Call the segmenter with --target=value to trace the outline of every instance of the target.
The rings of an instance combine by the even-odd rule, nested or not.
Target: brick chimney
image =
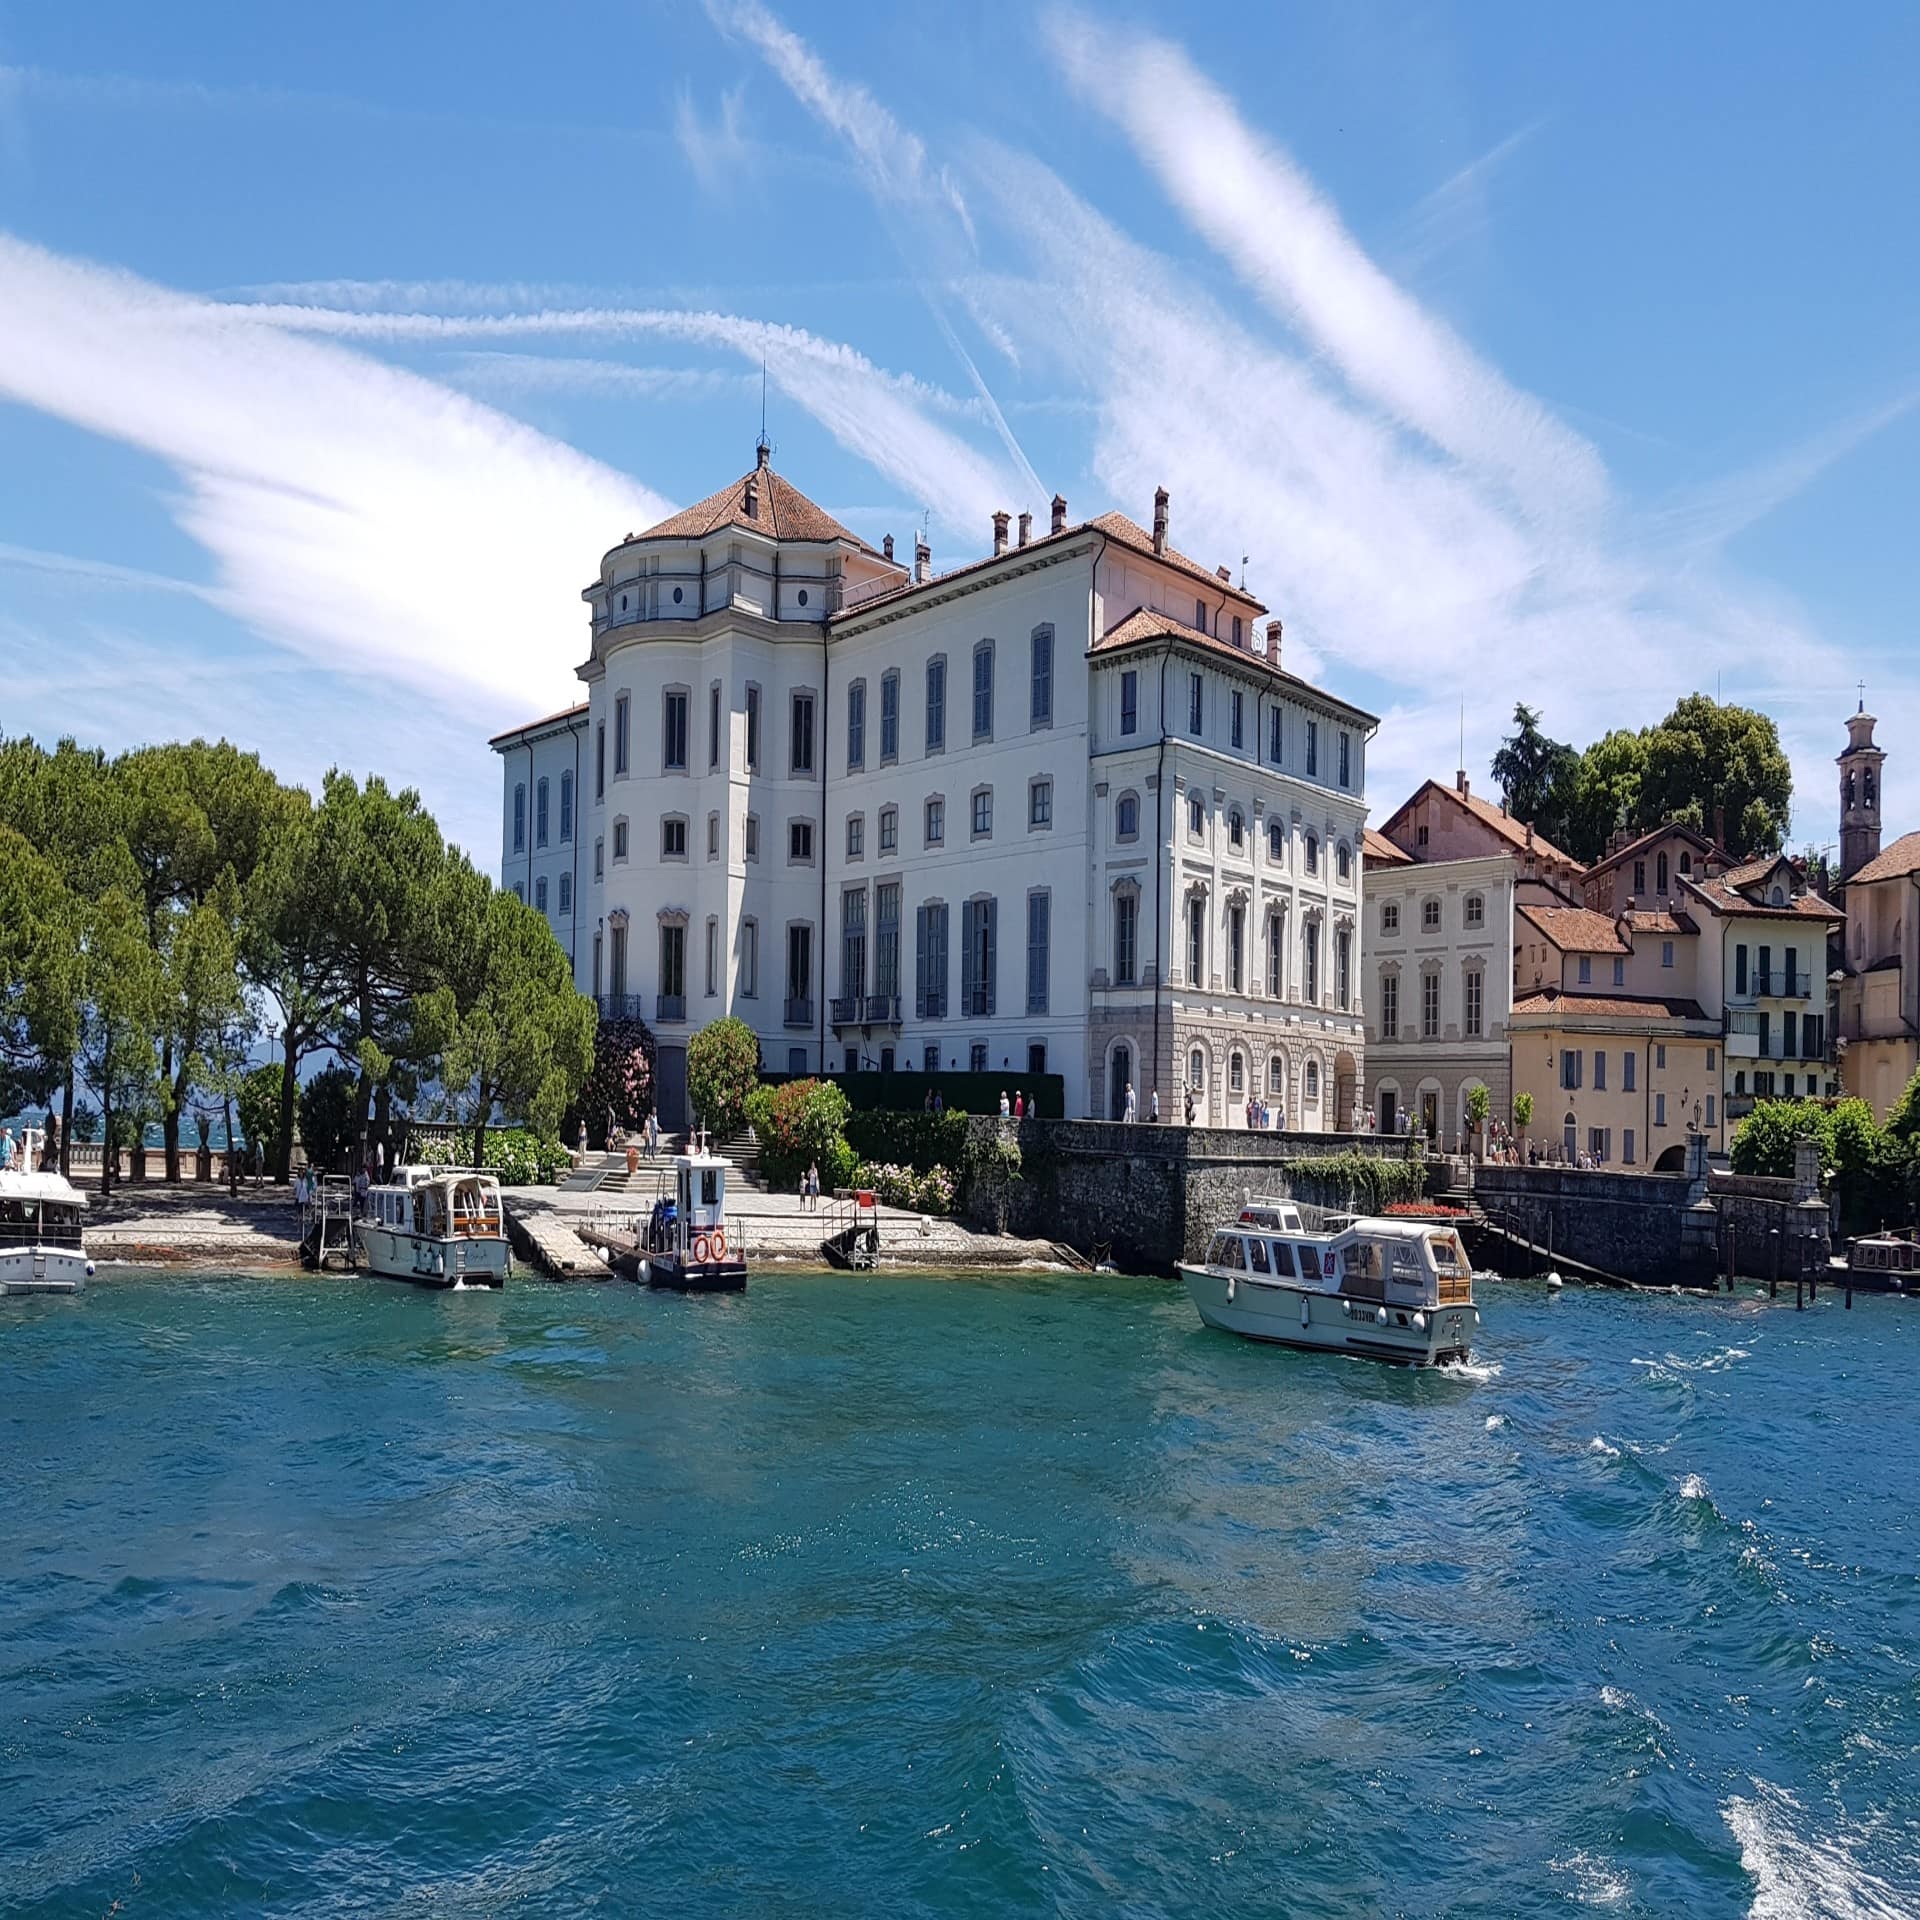
[[[1018,517],[1017,545],[1023,548],[1030,543],[1032,524],[1032,516],[1030,511],[1023,510]]]
[[[1057,535],[1064,531],[1067,523],[1067,501],[1063,494],[1056,493],[1051,500],[1051,521],[1050,532]]]
[[[1281,662],[1283,623],[1278,617],[1269,620],[1266,630],[1267,640],[1267,657],[1270,664],[1277,668]]]
[[[917,534],[915,538],[913,578],[915,584],[923,584],[929,579],[931,570],[931,555],[930,546],[925,536]]]
[[[1164,486],[1155,490],[1152,532],[1153,544],[1156,555],[1164,555],[1167,550],[1169,510],[1169,492]]]
[[[884,536],[882,547],[884,558],[890,562],[894,560],[894,536],[890,533]]]
[[[1456,769],[1456,791],[1462,799],[1470,798],[1470,783],[1468,774],[1465,769]]]
[[[759,480],[757,471],[745,480],[743,506],[747,519],[757,521],[759,517]]]
[[[993,552],[996,557],[1002,555],[1007,550],[1010,516],[1005,510],[994,512],[992,516],[993,536]]]

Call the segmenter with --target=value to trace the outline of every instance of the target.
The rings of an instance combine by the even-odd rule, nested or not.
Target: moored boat
[[[1246,1338],[1306,1349],[1347,1353],[1416,1367],[1466,1359],[1479,1316],[1473,1297],[1471,1267],[1456,1231],[1427,1222],[1379,1218],[1355,1218],[1331,1233],[1304,1229],[1297,1208],[1281,1201],[1253,1203],[1212,1235],[1204,1262],[1180,1263],[1179,1271],[1204,1324]]]
[[[43,1169],[44,1135],[37,1129],[25,1130],[19,1168],[0,1172],[0,1294],[80,1293],[95,1267],[85,1252],[83,1236],[85,1197],[55,1170]]]
[[[1920,1243],[1910,1234],[1882,1233],[1857,1237],[1850,1244],[1846,1257],[1831,1264],[1840,1271],[1831,1277],[1858,1290],[1920,1295]]]
[[[408,1165],[395,1168],[391,1181],[371,1188],[353,1227],[356,1263],[374,1274],[435,1288],[502,1287],[511,1267],[499,1182],[493,1174],[477,1170]]]
[[[676,1155],[671,1166],[671,1188],[658,1194],[650,1214],[638,1223],[637,1237],[641,1245],[637,1276],[653,1287],[693,1292],[745,1290],[747,1267],[743,1235],[727,1217],[725,1201],[729,1162],[708,1152]]]

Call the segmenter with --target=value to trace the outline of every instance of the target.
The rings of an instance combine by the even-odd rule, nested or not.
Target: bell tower
[[[1849,741],[1837,762],[1840,770],[1840,854],[1839,879],[1842,884],[1879,854],[1882,839],[1881,776],[1885,753],[1873,743],[1876,717],[1865,713],[1863,693],[1857,713],[1848,719]]]

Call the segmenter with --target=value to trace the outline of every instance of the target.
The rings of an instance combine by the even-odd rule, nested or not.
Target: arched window
[[[1229,838],[1231,847],[1236,851],[1242,848],[1244,840],[1244,820],[1239,808],[1234,808],[1229,815]]]
[[[1667,854],[1663,851],[1658,854],[1656,861],[1656,892],[1663,895],[1669,891],[1669,862]]]
[[[1267,833],[1268,857],[1276,866],[1284,863],[1284,831],[1280,822],[1269,822]]]
[[[1188,822],[1190,835],[1196,839],[1203,836],[1205,824],[1205,812],[1203,800],[1198,793],[1189,794],[1188,805]]]
[[[1286,1067],[1284,1057],[1277,1053],[1269,1057],[1267,1079],[1268,1092],[1270,1096],[1283,1096],[1286,1090]]]
[[[1188,1086],[1196,1092],[1204,1090],[1205,1078],[1205,1060],[1203,1051],[1199,1046],[1190,1050],[1188,1065]]]
[[[1844,784],[1844,805],[1846,810],[1851,811],[1856,805],[1856,779],[1854,771],[1850,770],[1846,774]]]
[[[1783,905],[1785,898],[1782,886],[1775,884],[1770,890],[1769,899],[1771,905]]]
[[[1690,875],[1692,871],[1690,852],[1683,850],[1679,857],[1678,869],[1681,876],[1685,877]]]
[[[1316,835],[1307,833],[1304,845],[1306,871],[1310,874],[1318,873],[1319,845]]]
[[[1351,859],[1350,850],[1344,842],[1337,847],[1336,864],[1337,878],[1343,882],[1349,881],[1351,874]]]
[[[1137,795],[1130,792],[1120,795],[1116,810],[1116,839],[1127,841],[1137,838],[1139,829],[1139,801]]]
[[[1864,805],[1868,808],[1875,806],[1875,775],[1872,767],[1863,770],[1863,791]]]
[[[1244,1056],[1238,1049],[1230,1053],[1229,1068],[1229,1089],[1236,1094],[1243,1093],[1245,1088],[1245,1067]]]
[[[1309,1060],[1305,1068],[1304,1077],[1304,1098],[1309,1103],[1318,1102],[1320,1087],[1320,1071],[1317,1061]]]

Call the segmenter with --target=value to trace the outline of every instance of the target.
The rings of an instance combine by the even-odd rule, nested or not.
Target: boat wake
[[[1500,1363],[1470,1359],[1450,1360],[1442,1363],[1434,1370],[1442,1376],[1485,1385],[1501,1376],[1503,1369]]]
[[[1752,1795],[1730,1797],[1720,1811],[1739,1846],[1742,1865],[1756,1884],[1750,1920],[1910,1920],[1920,1905],[1920,1868],[1907,1864],[1898,1883],[1865,1865],[1861,1856],[1873,1843],[1874,1828],[1865,1825],[1823,1833],[1814,1830],[1814,1819],[1791,1793],[1755,1778]]]
[[[1573,1898],[1581,1905],[1605,1907],[1619,1905],[1628,1898],[1630,1890],[1627,1880],[1610,1862],[1582,1848],[1569,1855],[1548,1861],[1549,1870],[1571,1880]]]

